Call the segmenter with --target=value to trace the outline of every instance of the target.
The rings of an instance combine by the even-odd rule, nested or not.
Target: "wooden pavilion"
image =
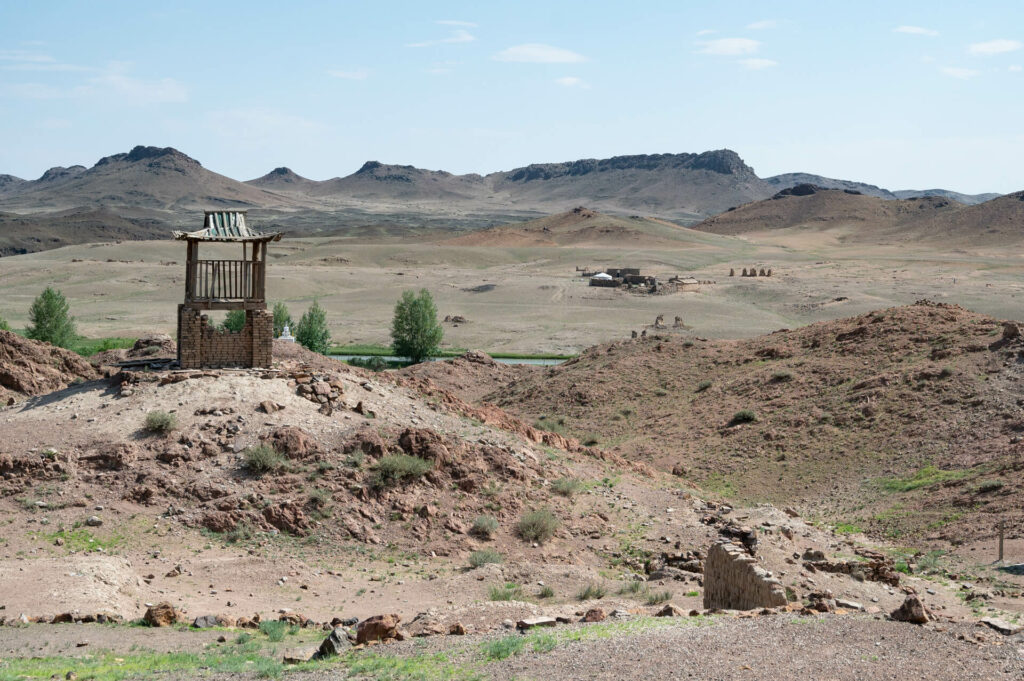
[[[270,366],[272,359],[273,323],[267,308],[265,291],[267,244],[281,239],[281,233],[260,233],[252,231],[246,224],[246,211],[206,210],[203,229],[192,232],[174,231],[174,238],[187,242],[185,299],[178,309],[178,363],[183,368],[249,367]],[[212,310],[245,310],[246,322],[241,331],[234,332],[213,328],[206,313]],[[241,243],[242,259],[201,259],[200,243]]]

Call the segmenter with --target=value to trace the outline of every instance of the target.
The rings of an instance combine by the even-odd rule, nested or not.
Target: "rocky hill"
[[[126,209],[143,209],[155,211],[180,211],[219,207],[252,208],[284,208],[294,206],[293,200],[239,182],[205,169],[200,162],[175,149],[137,146],[129,152],[116,154],[102,158],[91,168],[80,166],[50,169],[37,180],[23,183],[7,194],[0,203],[3,210],[36,213],[73,209],[83,207],[101,207],[121,213]]]
[[[675,333],[597,346],[561,366],[520,378],[485,398],[523,417],[631,459],[676,473],[739,501],[766,500],[815,506],[826,517],[886,536],[958,540],[993,531],[993,514],[1024,520],[1011,501],[1024,490],[1022,422],[1018,401],[1024,377],[1018,356],[1024,349],[1019,327],[954,306],[925,302],[739,341],[709,341]]]
[[[788,173],[765,178],[765,182],[772,186],[782,190],[801,185],[807,184],[826,189],[850,190],[867,195],[885,199],[891,199],[902,198],[890,191],[870,184],[824,177],[808,173]]]
[[[966,194],[950,190],[940,189],[929,189],[927,190],[897,190],[892,192],[896,198],[905,199],[924,197],[940,197],[950,199],[968,205],[973,205],[986,202],[999,197],[1003,195],[996,193]]]

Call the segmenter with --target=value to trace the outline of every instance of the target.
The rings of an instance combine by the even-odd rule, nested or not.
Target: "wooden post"
[[[1004,521],[1000,520],[998,525],[999,533],[998,556],[998,562],[1002,564],[1004,557]]]

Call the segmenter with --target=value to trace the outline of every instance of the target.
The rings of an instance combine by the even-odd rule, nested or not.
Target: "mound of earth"
[[[739,500],[796,503],[817,508],[829,518],[891,537],[907,535],[957,542],[969,537],[992,536],[997,516],[1018,527],[1024,514],[1012,501],[1024,490],[1024,416],[1020,408],[1024,374],[1024,345],[1017,326],[954,306],[925,302],[739,341],[713,341],[675,336],[655,336],[592,347],[578,358],[505,386],[485,398],[526,419],[561,425],[567,434],[593,441],[616,454],[688,477],[705,488]]]
[[[24,398],[46,394],[66,387],[75,382],[95,379],[98,375],[91,365],[76,353],[43,342],[27,339],[12,332],[0,330],[0,401],[9,405]]]
[[[540,371],[539,367],[527,365],[514,365],[497,362],[483,351],[470,351],[459,357],[443,361],[425,362],[402,369],[399,374],[430,379],[435,384],[469,402],[478,402],[481,398],[521,379]]]
[[[663,245],[672,243],[678,247],[680,241],[691,239],[693,232],[665,221],[637,216],[625,217],[607,215],[581,206],[568,211],[528,221],[480,230],[443,241],[448,245],[517,247],[538,246],[625,245]]]

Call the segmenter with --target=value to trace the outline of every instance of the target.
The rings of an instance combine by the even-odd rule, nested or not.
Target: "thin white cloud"
[[[0,50],[0,69],[11,71],[41,71],[64,72],[78,72],[96,70],[89,67],[58,62],[55,58],[47,54],[23,50]]]
[[[965,80],[972,78],[979,75],[979,71],[973,69],[958,67],[940,67],[940,72],[947,76],[958,79]]]
[[[434,75],[445,75],[453,72],[453,67],[459,64],[459,61],[449,60],[441,61],[434,62],[424,70],[427,73]]]
[[[578,77],[567,76],[555,79],[555,83],[564,87],[571,88],[587,89],[591,86],[582,79]]]
[[[895,32],[913,35],[920,35],[934,37],[940,35],[938,31],[923,27],[911,25],[902,25],[892,30]]]
[[[0,50],[0,61],[27,62],[34,62],[38,63],[45,62],[55,62],[56,60],[51,56],[41,53],[24,50]]]
[[[724,38],[714,40],[701,42],[698,52],[704,54],[723,56],[741,56],[756,53],[761,44],[759,41],[745,38]]]
[[[310,136],[325,132],[329,129],[322,124],[303,117],[271,109],[229,109],[209,112],[205,117],[205,125],[219,135],[229,138],[260,143],[280,137],[292,139],[297,137]]]
[[[462,27],[467,28],[474,28],[478,27],[478,24],[474,22],[455,20],[436,20],[434,23],[441,25]]]
[[[1021,72],[1024,68],[1020,65],[1012,65],[1008,67],[1008,71],[1013,72]]]
[[[147,79],[130,75],[130,63],[112,62],[103,68],[83,67],[68,70],[88,72],[88,77],[74,85],[60,87],[49,84],[36,82],[5,84],[0,90],[3,96],[21,99],[90,99],[108,101],[113,100],[130,105],[143,105],[159,103],[174,103],[188,101],[188,91],[185,85],[173,78]]]
[[[779,24],[778,20],[770,19],[753,22],[747,25],[746,28],[750,30],[764,30],[777,28]]]
[[[407,47],[418,48],[427,47],[444,44],[455,44],[472,42],[477,39],[465,29],[456,29],[449,37],[408,44]]]
[[[702,36],[709,35],[717,33],[717,30],[711,29],[703,29],[696,32],[697,37],[698,36]]]
[[[328,70],[327,74],[335,78],[351,80],[363,80],[367,78],[369,74],[366,70],[361,69],[359,70]]]
[[[1011,52],[1019,50],[1024,47],[1024,43],[1016,40],[1004,39],[996,39],[994,40],[971,44],[968,49],[969,54],[989,56]]]
[[[587,61],[587,58],[573,51],[544,44],[531,43],[510,47],[493,56],[494,60],[510,62],[541,63],[578,63]]]
[[[777,66],[779,62],[769,59],[753,58],[744,59],[738,60],[741,65],[750,70],[762,70]]]

